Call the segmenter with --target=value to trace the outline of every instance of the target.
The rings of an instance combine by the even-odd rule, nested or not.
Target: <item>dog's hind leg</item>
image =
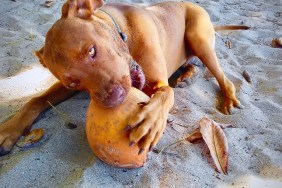
[[[232,114],[232,107],[241,107],[241,105],[235,94],[236,90],[234,84],[225,76],[219,63],[214,49],[215,37],[215,33],[214,28],[210,20],[209,16],[204,9],[198,7],[196,10],[190,13],[187,13],[187,17],[186,20],[193,20],[193,22],[189,22],[186,27],[185,34],[185,41],[187,46],[193,54],[198,57],[214,76],[218,82],[219,85],[222,91],[224,100],[222,106],[222,112],[225,114]]]

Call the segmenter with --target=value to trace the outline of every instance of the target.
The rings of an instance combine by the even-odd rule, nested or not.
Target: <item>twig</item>
[[[47,101],[48,104],[62,117],[67,123],[67,124],[71,122],[71,119],[69,115],[58,110],[56,107],[51,104],[51,102]]]
[[[157,151],[158,154],[160,154],[166,149],[171,146],[176,144],[185,140],[184,138],[181,138],[172,143],[163,147],[161,150]]]
[[[189,139],[189,137],[193,136],[194,134],[199,132],[199,129],[196,129],[195,131],[190,134],[179,139],[170,144],[165,146],[160,150],[156,153],[160,154],[166,149],[169,147],[178,143]]]

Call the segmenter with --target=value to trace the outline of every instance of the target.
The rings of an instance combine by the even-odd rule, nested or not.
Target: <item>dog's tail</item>
[[[239,25],[226,25],[224,26],[214,26],[215,31],[224,30],[247,30],[251,28],[249,26]]]

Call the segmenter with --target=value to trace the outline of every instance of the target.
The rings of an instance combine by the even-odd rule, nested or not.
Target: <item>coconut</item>
[[[147,157],[147,151],[144,151],[142,154],[138,155],[139,149],[137,145],[129,146],[129,136],[130,130],[125,130],[131,117],[137,113],[141,107],[138,103],[144,103],[148,102],[150,98],[146,94],[139,90],[132,87],[130,90],[128,95],[123,103],[115,107],[111,108],[107,108],[99,105],[94,102],[94,100],[91,100],[88,110],[87,114],[86,133],[89,145],[96,156],[101,160],[110,165],[118,167],[127,168],[135,168],[142,167],[146,161]]]

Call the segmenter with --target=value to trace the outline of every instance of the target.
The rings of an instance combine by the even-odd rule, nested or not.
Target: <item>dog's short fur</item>
[[[71,96],[75,90],[87,90],[93,100],[106,107],[113,107],[123,102],[131,86],[141,89],[151,97],[150,102],[143,107],[130,121],[131,131],[129,140],[131,144],[138,144],[141,152],[155,146],[164,132],[169,111],[174,103],[174,90],[168,86],[168,78],[192,56],[197,56],[216,78],[222,91],[223,97],[222,112],[226,114],[230,113],[233,107],[240,107],[240,103],[235,94],[235,88],[231,81],[225,76],[220,66],[214,49],[215,37],[215,30],[206,11],[195,4],[184,2],[170,2],[160,3],[146,8],[137,6],[120,4],[110,4],[103,7],[104,12],[98,9],[103,6],[103,0],[67,0],[62,9],[62,17],[48,31],[44,47],[40,50],[35,52],[41,63],[51,71],[60,80],[41,96],[32,99],[11,119],[0,126],[0,152],[4,154],[11,150],[14,144],[25,130],[29,129],[35,119],[41,112],[49,107],[46,101],[55,104]],[[127,35],[127,42],[122,40],[112,19],[107,13],[114,18],[122,31]]]

